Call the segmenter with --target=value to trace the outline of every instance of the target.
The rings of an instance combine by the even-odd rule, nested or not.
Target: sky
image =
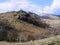
[[[21,9],[25,11],[29,11],[33,12],[37,14],[46,13],[53,14],[60,15],[60,0],[0,0],[0,13],[8,12],[13,11],[17,11],[21,10]]]

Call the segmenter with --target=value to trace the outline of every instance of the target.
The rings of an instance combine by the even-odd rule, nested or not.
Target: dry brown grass
[[[10,12],[8,13],[7,13],[0,15],[2,21],[3,20],[7,21],[8,26],[13,29],[18,31],[19,34],[25,35],[25,37],[29,37],[27,36],[32,35],[38,39],[48,37],[47,33],[44,28],[39,27],[32,24],[30,24],[21,20],[16,19],[20,16],[19,15],[15,13],[14,11],[14,13]],[[17,15],[15,16],[14,17],[15,14]],[[21,32],[21,33],[20,34],[20,32]]]
[[[60,27],[60,20],[55,20],[43,19],[43,21],[44,21],[52,27],[56,28],[59,27]]]
[[[22,43],[20,42],[14,43],[13,41],[12,43],[8,42],[2,42],[4,41],[0,42],[0,45],[47,45],[52,43],[57,43],[54,41],[59,41],[60,44],[60,37],[59,39],[60,35],[56,36],[57,37],[52,37],[47,39],[43,39],[41,38],[45,38],[49,36],[51,34],[47,34],[50,32],[46,33],[48,32],[43,28],[36,26],[32,24],[30,24],[21,20],[16,19],[20,16],[17,14],[16,13],[17,12],[8,12],[10,13],[0,14],[0,20],[8,21],[5,23],[9,25],[8,26],[14,30],[17,30],[18,32],[18,34],[22,35],[21,34],[25,36],[27,39],[27,37],[32,35],[38,39],[38,38],[43,40],[38,40],[27,42]],[[57,21],[52,21],[51,25],[52,24],[57,24],[55,22]],[[17,15],[15,16],[14,17],[15,14]],[[60,23],[60,22],[56,22],[59,23]],[[12,33],[11,31],[10,33]],[[49,24],[49,21],[48,22]],[[20,32],[20,33],[19,34],[19,32]],[[56,45],[57,45],[58,44],[56,44]]]
[[[0,45],[60,45],[60,37],[59,39],[60,35],[52,37],[46,39],[38,40],[26,42],[22,43],[22,42],[15,43],[11,42],[13,43],[5,42],[0,42]]]

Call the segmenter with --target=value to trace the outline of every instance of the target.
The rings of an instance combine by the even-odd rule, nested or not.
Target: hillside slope
[[[25,12],[26,11],[20,10],[20,11],[12,11],[12,12],[6,12],[6,13],[2,13],[0,14],[0,41],[8,41],[8,42],[27,42],[31,40],[35,41],[34,40],[40,40],[41,39],[47,38],[52,36],[60,35],[60,28],[59,27],[56,27],[57,25],[55,26],[55,22],[59,25],[60,22],[56,22],[56,21],[55,22],[52,20],[49,21],[48,19],[45,20],[45,19],[41,19],[41,17],[34,13],[31,12]],[[48,26],[55,26],[56,28],[52,28]],[[50,24],[51,22],[52,24]],[[48,21],[47,20],[48,20]],[[46,21],[47,21],[47,22]],[[46,22],[46,23],[45,22]],[[48,22],[48,23],[47,22]],[[52,22],[53,22],[53,23]]]
[[[40,40],[31,41],[22,43],[22,42],[15,43],[3,42],[4,41],[0,42],[1,45],[60,45],[60,37],[59,39],[60,35],[59,35],[57,36],[56,36],[44,39]]]
[[[30,41],[30,40],[38,40],[38,39],[42,39],[48,37],[47,31],[45,31],[45,27],[49,26],[45,24],[45,23],[41,21],[39,16],[38,17],[37,16],[36,17],[34,13],[28,13],[22,10],[16,12],[14,10],[13,12],[2,13],[0,14],[0,31],[1,32],[0,35],[1,37],[0,37],[0,40],[6,40],[6,41],[21,41],[21,42]],[[39,17],[39,18],[38,17]]]
[[[47,24],[51,27],[53,28],[57,28],[56,29],[60,27],[60,15],[50,14],[40,14],[44,16],[41,16],[41,19]]]

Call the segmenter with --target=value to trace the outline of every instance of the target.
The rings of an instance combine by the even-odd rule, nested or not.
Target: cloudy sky
[[[0,0],[0,13],[4,12],[13,11],[17,11],[21,9],[25,10],[26,11],[30,11],[38,14],[43,13],[47,13],[60,15],[60,0]]]

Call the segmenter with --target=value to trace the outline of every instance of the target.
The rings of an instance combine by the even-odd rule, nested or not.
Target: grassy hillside
[[[49,22],[46,24],[44,21],[46,20],[42,21],[42,19],[40,18],[41,17],[36,14],[31,12],[26,12],[22,10],[19,11],[15,12],[17,11],[14,11],[5,13],[1,13],[0,16],[0,44],[3,45],[60,45],[60,37],[59,39],[60,35],[60,30],[59,26],[56,30],[56,28],[49,28],[49,25],[47,25],[48,23],[52,22],[50,21],[51,22],[47,21]],[[55,25],[57,22],[57,24],[60,22],[53,21],[52,20],[53,23],[51,25]],[[56,23],[55,24],[55,22],[56,22]],[[56,35],[57,35],[57,36],[56,37]]]
[[[0,42],[1,45],[60,45],[60,37],[59,39],[60,35],[52,37],[46,39],[38,40],[26,42],[22,43],[23,42],[14,43],[4,42]]]
[[[56,28],[60,27],[60,20],[54,20],[44,19],[42,20],[46,22],[47,25],[48,23],[51,27]]]
[[[25,42],[25,41],[30,41],[30,40],[38,40],[38,39],[42,39],[48,37],[47,31],[45,30],[45,27],[49,26],[45,24],[44,22],[42,22],[39,16],[37,17],[37,15],[33,13],[28,13],[22,10],[21,11],[15,12],[14,10],[13,12],[2,13],[2,14],[0,14],[0,31],[1,32],[0,35],[1,37],[0,38],[1,42],[2,40],[5,40],[5,41],[17,41],[18,42],[19,41]],[[39,17],[39,18],[38,18]]]

